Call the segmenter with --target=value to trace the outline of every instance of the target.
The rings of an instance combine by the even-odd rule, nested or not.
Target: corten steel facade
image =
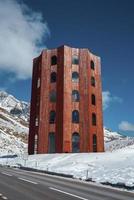
[[[103,120],[102,113],[102,99],[101,76],[101,69],[100,58],[94,55],[87,49],[79,49],[66,46],[62,46],[58,48],[50,50],[43,50],[40,56],[34,59],[33,64],[32,91],[31,103],[30,126],[28,150],[29,154],[40,153],[51,153],[58,152],[56,153],[79,152],[104,152]]]

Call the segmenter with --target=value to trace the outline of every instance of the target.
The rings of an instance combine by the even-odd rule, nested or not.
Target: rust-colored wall
[[[57,80],[56,85],[57,85],[56,89],[57,93],[57,97],[56,112],[56,152],[60,153],[63,152],[63,100],[64,94],[63,90],[64,84],[64,75],[63,77],[64,71],[64,48],[62,47],[60,48],[58,48],[57,55],[58,59],[57,66]]]
[[[102,100],[101,77],[101,69],[100,58],[94,55],[87,49],[78,49],[65,46],[58,47],[60,48],[49,50],[43,50],[42,55],[35,59],[34,58],[33,71],[31,103],[30,125],[28,150],[29,154],[33,154],[35,151],[35,136],[37,133],[37,153],[48,153],[49,140],[48,140],[50,132],[54,132],[56,140],[56,152],[72,152],[72,134],[77,131],[80,135],[80,152],[93,152],[93,134],[96,134],[97,138],[97,151],[100,152],[104,151],[103,121],[102,110]],[[80,120],[78,124],[72,123],[72,110],[79,110]],[[49,114],[51,110],[56,110],[56,124],[49,124]],[[72,90],[77,89],[80,95],[80,102],[72,102]],[[51,90],[55,90],[57,94],[57,99],[56,103],[51,103],[49,99],[49,94]],[[72,72],[76,70],[79,74],[79,83],[72,82]],[[57,72],[57,79],[56,83],[50,83],[50,75],[52,71]],[[79,65],[72,64],[72,55],[76,55],[79,56]],[[92,112],[96,113],[97,119],[97,125],[95,126],[92,125]],[[57,55],[57,65],[51,65],[51,58],[53,55]],[[96,97],[96,105],[92,105],[91,100],[91,94],[94,94]],[[91,86],[91,76],[94,76],[96,81],[96,87]],[[92,70],[90,65],[91,59],[95,64],[95,70]],[[38,115],[39,121],[39,125],[35,125],[35,120]],[[41,83],[39,88],[37,88],[37,83],[40,76]],[[39,102],[37,106],[37,101]]]
[[[37,89],[37,82],[40,72],[40,57],[39,57],[33,60],[33,66],[32,83],[32,88],[31,99],[31,103],[30,120],[29,134],[28,147],[28,153],[30,154],[34,154],[35,138],[36,133],[38,136],[38,127],[35,126],[35,122],[38,110],[37,109],[37,96],[39,93],[39,91]]]

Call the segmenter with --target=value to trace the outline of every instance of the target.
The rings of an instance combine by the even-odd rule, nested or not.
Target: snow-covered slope
[[[104,128],[104,135],[105,147],[105,151],[115,151],[119,149],[126,148],[124,147],[130,146],[134,144],[134,137],[130,137],[124,136],[116,132],[114,132],[106,128]]]
[[[8,134],[4,131],[0,130],[0,156],[7,155],[7,156],[12,155],[18,155],[22,154],[27,150],[27,146],[26,142],[24,142],[23,138],[20,137],[22,136],[18,136],[12,132],[8,133]]]
[[[125,148],[113,152],[99,153],[93,153],[87,154],[89,153],[75,154],[62,154],[64,155],[59,154],[53,155],[55,154],[49,155],[37,155],[29,156],[26,165],[27,167],[31,167],[39,169],[42,169],[54,172],[73,175],[73,177],[83,179],[89,179],[96,182],[116,184],[119,183],[123,184],[127,186],[134,186],[134,152],[134,145],[132,145]],[[24,162],[20,161],[21,164],[24,165]]]
[[[26,156],[21,156],[17,158],[9,159],[8,158],[8,163],[6,158],[2,159],[0,159],[0,164],[14,166],[15,165],[33,168],[35,169],[42,170],[59,173],[71,175],[75,178],[81,179],[84,180],[86,179],[100,183],[106,183],[115,185],[118,184],[121,186],[133,187],[134,188],[134,152],[134,145],[132,145],[127,147],[113,152],[95,153],[83,153],[77,154],[79,153],[57,154],[42,154]]]
[[[21,102],[11,95],[10,95],[5,92],[0,92],[0,157],[1,155],[14,154],[19,154],[23,152],[27,149],[27,144],[28,128],[29,108],[29,104],[25,102]]]
[[[23,120],[27,121],[29,118],[29,114],[30,104],[26,102],[22,101],[20,101],[13,96],[9,94],[6,92],[0,91],[0,107],[8,111],[11,115],[16,116],[23,119]]]

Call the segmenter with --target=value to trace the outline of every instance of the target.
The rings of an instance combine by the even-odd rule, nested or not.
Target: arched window
[[[57,55],[56,57],[55,55],[51,57],[51,65],[56,65],[57,63]]]
[[[55,111],[51,111],[49,115],[49,123],[51,124],[55,123],[56,119],[56,112]]]
[[[96,69],[95,68],[95,65],[93,61],[94,60],[91,60],[90,65],[92,70]]]
[[[50,77],[51,83],[57,82],[56,81],[56,72],[52,72]]]
[[[51,153],[55,153],[55,133],[53,132],[51,132],[50,131],[48,140],[49,142],[48,141],[49,145],[48,152]]]
[[[54,102],[52,103],[56,102],[56,91],[52,90],[54,91],[50,91],[50,102]]]
[[[95,87],[95,79],[92,75],[91,80],[91,85]]]
[[[73,90],[72,93],[72,101],[75,102],[79,102],[79,92],[77,90]]]
[[[96,134],[93,134],[93,152],[97,152],[97,138]]]
[[[37,116],[35,119],[35,126],[39,126],[39,118]]]
[[[92,125],[96,126],[96,114],[94,113],[92,113]]]
[[[40,86],[40,78],[38,78],[37,83],[37,88],[41,87]]]
[[[80,151],[80,138],[79,134],[80,133],[74,132],[72,136],[72,152],[75,153],[79,153]]]
[[[74,64],[78,65],[79,63],[79,59],[77,55],[73,55],[72,58],[72,64]]]
[[[91,97],[91,101],[92,105],[96,105],[96,98],[94,94],[92,94]]]
[[[79,112],[76,110],[75,109],[72,113],[72,122],[75,123],[79,123]]]
[[[72,75],[72,81],[74,82],[78,82],[79,80],[79,73],[77,72],[73,72]]]

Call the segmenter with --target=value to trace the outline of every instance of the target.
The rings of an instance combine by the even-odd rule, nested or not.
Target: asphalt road
[[[85,183],[75,180],[48,175],[16,169],[6,168],[0,167],[0,200],[4,199],[15,200],[81,200],[134,200],[134,193],[122,191],[95,184],[91,183]]]

